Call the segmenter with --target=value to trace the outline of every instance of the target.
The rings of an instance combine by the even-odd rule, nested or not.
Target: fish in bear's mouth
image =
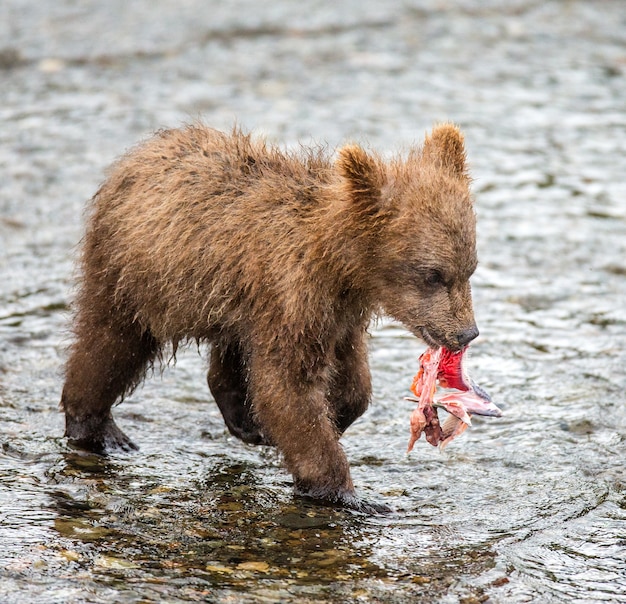
[[[417,398],[407,397],[407,400],[419,403],[411,415],[411,435],[407,452],[411,451],[415,443],[424,431],[426,439],[431,445],[443,448],[471,424],[471,415],[500,417],[502,412],[493,402],[485,390],[476,384],[464,369],[463,360],[467,346],[456,352],[444,347],[430,347],[420,357],[420,367],[412,383],[411,390]],[[436,407],[444,408],[450,415],[442,425],[440,425]],[[454,389],[460,391],[442,395],[434,395],[438,384],[444,388]]]

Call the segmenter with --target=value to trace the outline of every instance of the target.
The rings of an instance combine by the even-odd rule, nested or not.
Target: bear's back
[[[111,167],[108,178],[94,197],[90,222],[85,241],[84,271],[91,271],[96,265],[115,282],[116,297],[133,309],[138,320],[148,325],[158,338],[210,337],[210,324],[221,329],[226,319],[258,312],[259,301],[282,296],[293,284],[282,286],[286,279],[310,276],[311,266],[305,262],[308,251],[314,249],[321,233],[313,226],[326,211],[329,197],[324,191],[333,178],[332,165],[324,149],[301,149],[299,154],[284,152],[238,131],[226,134],[200,125],[180,129],[159,131],[154,137],[132,149]]]

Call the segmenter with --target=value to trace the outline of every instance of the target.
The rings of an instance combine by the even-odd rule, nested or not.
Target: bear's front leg
[[[252,355],[250,366],[250,383],[255,414],[263,429],[284,456],[285,464],[293,476],[296,494],[329,503],[369,513],[379,513],[391,511],[387,506],[366,502],[356,496],[347,458],[339,442],[339,436],[330,407],[325,395],[328,390],[325,368],[311,369],[314,365],[304,365],[307,370],[284,355],[274,354],[270,355]]]
[[[366,338],[366,324],[349,330],[346,335],[336,343],[334,367],[329,394],[329,400],[334,410],[335,420],[337,428],[341,434],[358,418],[367,410],[371,397],[371,380],[368,361]]]
[[[272,444],[260,430],[252,414],[243,357],[239,345],[235,342],[215,342],[212,347],[210,359],[210,367],[207,377],[209,388],[221,412],[227,427],[231,434],[247,443],[268,445]]]

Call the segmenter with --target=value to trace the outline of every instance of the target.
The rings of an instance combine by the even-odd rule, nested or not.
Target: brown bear
[[[469,279],[476,267],[475,224],[462,134],[453,124],[440,125],[403,159],[386,160],[354,144],[342,147],[334,160],[326,150],[317,148],[288,153],[236,130],[229,135],[198,124],[160,132],[120,158],[93,199],[82,251],[82,276],[75,306],[74,341],[67,364],[61,406],[66,416],[66,435],[74,446],[101,453],[114,448],[137,448],[114,422],[110,408],[135,388],[155,361],[162,361],[164,348],[193,340],[212,344],[207,384],[231,433],[246,442],[276,445],[293,477],[297,494],[370,512],[385,508],[356,498],[347,460],[338,438],[367,409],[371,393],[365,334],[372,316],[385,312],[430,345],[459,350],[478,334],[473,315]]]

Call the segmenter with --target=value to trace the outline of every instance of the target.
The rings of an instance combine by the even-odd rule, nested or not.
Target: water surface
[[[0,546],[1,602],[590,602],[626,600],[626,409],[624,402],[626,355],[626,13],[620,1],[566,2],[384,2],[309,3],[310,14],[293,3],[211,2],[128,2],[47,4],[9,0],[0,8]],[[410,457],[405,455],[411,404],[403,401],[423,345],[387,320],[373,327],[370,341],[374,404],[343,438],[359,493],[393,506],[394,515],[374,518],[294,500],[290,479],[273,450],[246,446],[228,435],[205,385],[206,351],[188,350],[115,410],[119,423],[141,447],[139,453],[101,458],[72,451],[62,438],[63,421],[58,408],[83,207],[115,156],[155,129],[200,117],[213,126],[229,129],[234,121],[289,146],[314,140],[334,146],[355,139],[390,154],[411,145],[437,120],[455,120],[464,130],[475,183],[480,265],[472,282],[480,335],[467,362],[470,370],[506,413],[501,419],[480,420],[442,453],[420,440]]]

